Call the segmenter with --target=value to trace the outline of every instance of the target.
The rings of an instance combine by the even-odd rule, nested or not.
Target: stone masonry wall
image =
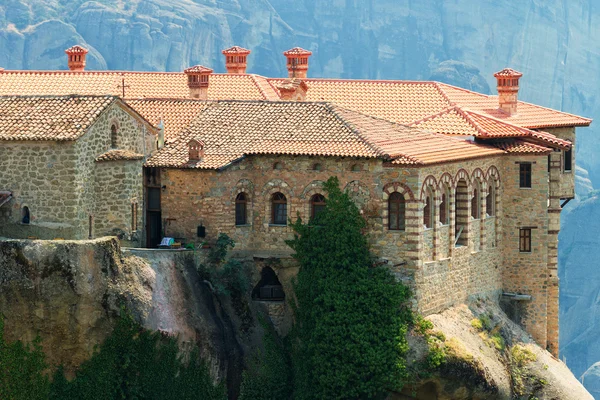
[[[118,125],[118,147],[142,154],[149,154],[153,149],[155,136],[147,133],[140,119],[124,109],[117,103],[113,103],[96,121],[82,137],[76,141],[53,142],[29,141],[2,141],[0,147],[0,190],[13,191],[13,199],[0,208],[0,236],[19,238],[34,237],[42,239],[86,239],[89,235],[89,215],[94,216],[94,236],[113,234],[113,229],[123,229],[131,235],[131,202],[135,200],[140,204],[138,211],[138,226],[143,228],[143,185],[141,160],[97,163],[95,158],[110,149],[110,128],[113,123]],[[30,207],[31,224],[20,224],[23,206]],[[100,164],[119,163],[113,170]]]
[[[52,239],[58,237],[77,237],[77,227],[74,223],[77,213],[77,202],[70,188],[74,187],[75,169],[77,155],[74,143],[66,141],[58,142],[2,141],[0,145],[0,190],[10,190],[14,197],[6,204],[0,208],[0,235],[19,238],[36,237],[46,239]],[[22,210],[26,205],[30,211],[30,224],[21,224]]]
[[[549,191],[547,157],[517,156],[506,158],[502,171],[504,200],[502,206],[503,210],[502,243],[504,258],[503,279],[505,291],[531,295],[533,300],[525,304],[524,311],[520,322],[542,347],[546,348],[548,335],[547,322],[548,268],[548,201]],[[532,162],[532,188],[520,188],[519,179],[519,162]],[[519,233],[521,228],[531,228],[532,235],[531,244],[531,252],[521,252],[519,245]]]
[[[166,186],[162,193],[162,218],[167,221],[166,234],[189,242],[214,241],[220,232],[226,233],[236,241],[236,250],[260,256],[289,255],[290,250],[284,241],[292,237],[291,227],[270,225],[271,206],[270,198],[274,192],[282,192],[288,200],[288,217],[295,217],[298,213],[305,221],[310,215],[310,198],[317,193],[322,193],[321,184],[332,175],[338,176],[342,188],[346,188],[359,205],[368,221],[370,240],[373,252],[395,272],[413,281],[419,310],[426,314],[436,312],[458,303],[466,301],[468,296],[480,294],[498,298],[502,288],[501,248],[492,246],[486,239],[486,228],[490,224],[475,223],[477,233],[471,233],[469,246],[454,247],[454,190],[459,176],[467,179],[472,197],[472,179],[479,179],[482,188],[480,206],[485,217],[485,197],[489,181],[496,186],[496,202],[501,203],[500,170],[504,158],[495,158],[421,168],[402,168],[383,166],[380,161],[301,157],[249,157],[222,171],[211,171],[176,169],[162,169],[161,174],[162,184]],[[387,204],[389,195],[395,191],[402,192],[406,200],[406,231],[389,231]],[[433,228],[424,230],[422,189],[432,184],[435,201],[434,213],[436,220]],[[248,225],[235,226],[235,197],[242,191],[249,196]],[[448,185],[450,224],[443,226],[438,220],[442,185]],[[198,225],[205,225],[207,237],[203,239],[195,237]],[[283,169],[273,169],[275,162],[283,162]],[[360,164],[362,171],[351,171],[354,164]],[[312,168],[315,163],[321,164],[322,170],[316,171]],[[494,224],[501,219],[491,218]],[[494,230],[500,230],[500,226],[494,225]],[[466,206],[469,213],[471,201]],[[426,258],[432,262],[423,263]]]

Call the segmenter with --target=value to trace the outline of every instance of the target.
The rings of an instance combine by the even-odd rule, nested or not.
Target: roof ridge
[[[443,87],[441,86],[446,86],[451,88],[460,90],[461,91],[466,92],[477,95],[478,96],[488,98],[494,95],[490,95],[477,92],[464,88],[446,83],[442,82],[438,82],[436,81],[440,88],[443,92]]]
[[[446,93],[442,90],[439,82],[435,81],[434,84],[434,86],[442,96],[448,103],[450,106],[455,105],[457,104],[453,102],[452,102]]]
[[[107,98],[120,99],[120,96],[110,94],[94,95],[67,94],[69,95],[0,95],[0,99],[19,99],[23,98],[23,99],[27,98],[48,99],[55,99],[78,98]]]

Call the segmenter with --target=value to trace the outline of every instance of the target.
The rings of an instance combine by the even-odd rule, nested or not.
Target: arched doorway
[[[274,270],[266,265],[261,272],[261,279],[252,291],[252,299],[264,301],[281,301],[285,300],[285,294],[282,286]]]

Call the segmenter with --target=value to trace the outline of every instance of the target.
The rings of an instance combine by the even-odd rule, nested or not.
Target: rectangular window
[[[236,202],[235,211],[235,224],[238,225],[245,225],[247,221],[246,212],[246,203],[245,201],[243,202]]]
[[[287,223],[287,204],[285,203],[274,203],[273,206],[274,210],[273,211],[273,224],[280,225],[286,225]]]
[[[570,172],[572,169],[572,148],[563,152],[564,157],[564,161],[563,168],[564,172]]]
[[[519,230],[519,235],[520,243],[519,248],[520,252],[527,252],[527,253],[531,252],[531,247],[532,235],[531,237],[532,229],[530,228],[524,228]]]
[[[520,163],[520,188],[531,188],[531,180],[532,164],[530,163]]]

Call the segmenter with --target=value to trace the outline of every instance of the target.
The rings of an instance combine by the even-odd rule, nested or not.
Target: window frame
[[[532,253],[532,228],[519,228],[519,252],[522,253]]]
[[[248,197],[246,193],[242,191],[237,194],[235,200],[235,226],[243,226],[248,225]],[[237,219],[240,215],[239,211],[243,211],[243,217],[244,218]],[[242,195],[243,199],[239,197]]]
[[[471,199],[471,216],[474,220],[478,220],[481,219],[481,192],[479,183],[476,180],[476,184],[474,186],[473,191],[473,195]]]
[[[423,224],[426,229],[432,229],[434,225],[435,221],[435,203],[434,199],[433,192],[429,187],[426,191],[425,203],[423,209]]]
[[[562,154],[563,158],[563,167],[562,169],[563,173],[571,173],[573,168],[573,166],[572,147],[568,149],[570,150],[563,150]],[[567,158],[569,161],[569,169],[567,169]],[[568,153],[568,158],[567,156]]]
[[[495,181],[491,180],[493,181],[488,182],[488,193],[486,197],[486,216],[492,217],[496,216],[496,192]]]
[[[402,232],[406,231],[406,198],[402,193],[398,192],[394,192],[389,195],[388,200],[388,230]],[[393,203],[397,205],[397,210],[392,212],[393,208],[392,207]],[[392,227],[393,220],[396,224],[396,227]],[[395,218],[392,217],[396,214]]]
[[[271,225],[283,226],[287,226],[287,198],[282,192],[276,192],[271,195]],[[284,207],[283,208],[284,219],[278,219],[278,211],[280,207]],[[277,195],[280,198],[276,198]]]
[[[111,137],[110,135],[111,143],[111,149],[116,149],[118,148],[117,143],[118,128],[116,124],[112,124],[111,127]]]
[[[325,200],[325,196],[319,193],[317,193],[310,197],[310,218],[313,219],[321,212],[323,211],[323,210],[326,205]],[[316,210],[315,206],[323,208],[317,213]]]
[[[441,226],[446,226],[450,225],[450,210],[449,203],[450,205],[449,196],[449,192],[448,187],[444,185],[443,191],[442,191],[440,200],[439,211],[439,222],[443,225]]]
[[[524,189],[532,189],[532,162],[519,162],[519,188]]]

